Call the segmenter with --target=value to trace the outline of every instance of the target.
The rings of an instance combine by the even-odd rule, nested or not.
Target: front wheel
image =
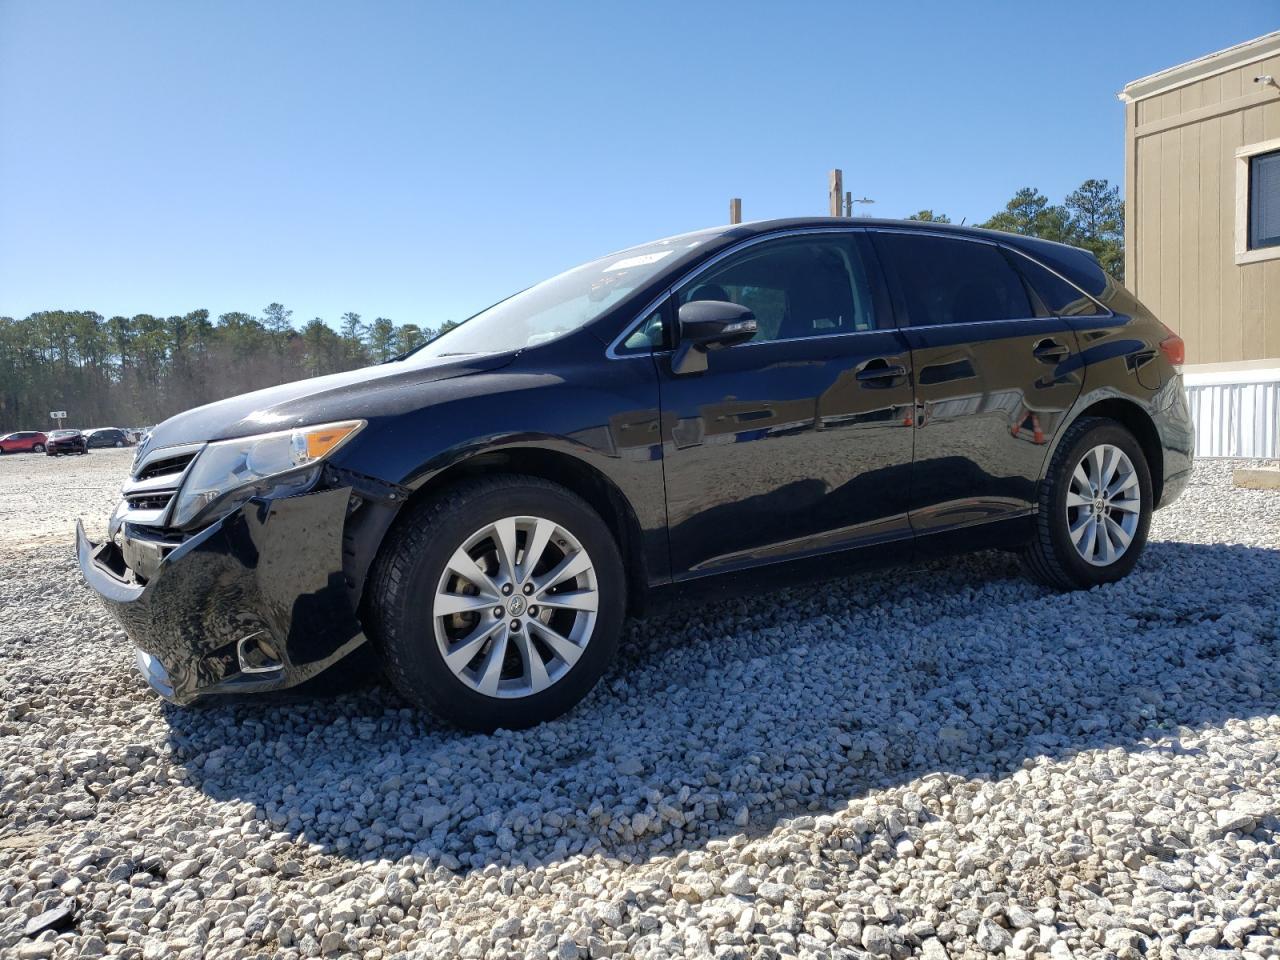
[[[617,544],[603,520],[584,500],[561,486],[534,477],[512,476],[466,482],[412,508],[389,535],[372,572],[365,621],[381,651],[389,679],[405,698],[457,726],[484,731],[525,728],[558,717],[576,705],[593,687],[614,657],[625,608],[625,579]]]
[[[45,451],[45,446],[42,444],[36,443],[33,448],[33,452],[37,453],[41,453]]]
[[[1144,550],[1153,506],[1153,489],[1148,464],[1139,443],[1129,431],[1114,421],[1086,417],[1072,424],[1059,446],[1041,490],[1035,537],[1022,554],[1023,569],[1035,580],[1062,589],[1081,589],[1119,580],[1130,572]]]

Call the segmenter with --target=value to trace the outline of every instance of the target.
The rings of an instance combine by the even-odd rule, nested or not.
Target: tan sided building
[[[1278,456],[1276,403],[1280,401],[1280,32],[1276,32],[1128,83],[1119,95],[1125,106],[1126,285],[1186,342],[1189,393],[1197,410],[1198,452],[1202,455]],[[1198,397],[1202,386],[1220,388]]]

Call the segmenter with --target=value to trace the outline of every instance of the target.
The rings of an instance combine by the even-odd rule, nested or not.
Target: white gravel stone
[[[176,863],[165,871],[165,875],[168,879],[181,881],[188,879],[196,875],[200,870],[200,864],[197,860],[187,859]]]
[[[704,602],[627,626],[618,665],[572,715],[534,730],[483,737],[438,727],[375,686],[324,698],[295,694],[179,709],[164,706],[135,675],[130,644],[78,578],[68,543],[77,514],[99,534],[129,461],[128,450],[72,459],[0,457],[0,957],[364,957],[397,960],[425,957],[893,957],[1177,957],[1215,949],[1251,960],[1280,958],[1280,639],[1280,493],[1234,489],[1228,463],[1202,462],[1181,501],[1154,516],[1148,553],[1125,582],[1065,596],[1028,585],[1006,554],[986,554],[732,601]],[[76,908],[69,928],[25,936],[26,923],[67,901]]]
[[[980,948],[989,953],[999,952],[1012,944],[1012,938],[1008,931],[1001,927],[989,918],[984,918],[979,923],[974,940]]]

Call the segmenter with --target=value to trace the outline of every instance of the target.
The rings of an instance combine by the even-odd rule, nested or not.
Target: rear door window
[[[875,245],[888,273],[895,278],[911,326],[972,323],[1034,317],[1034,311],[1022,281],[996,244],[924,234],[878,232],[875,236]]]

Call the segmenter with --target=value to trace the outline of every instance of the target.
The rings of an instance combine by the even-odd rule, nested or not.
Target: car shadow
[[[409,708],[387,688],[371,684],[325,699],[283,695],[222,702],[199,709],[166,708],[170,744],[189,781],[214,800],[248,803],[276,829],[346,861],[408,856],[464,873],[495,863],[549,864],[579,852],[598,852],[632,863],[699,845],[720,834],[769,832],[781,819],[837,810],[865,794],[941,772],[985,780],[1009,775],[1031,760],[1105,748],[1142,749],[1153,738],[1275,711],[1280,695],[1280,550],[1157,541],[1126,581],[1084,593],[1061,594],[1029,584],[1008,554],[988,553],[734,600],[679,607],[627,625],[619,660],[589,698],[568,716],[530,730],[483,736],[449,729]]]

